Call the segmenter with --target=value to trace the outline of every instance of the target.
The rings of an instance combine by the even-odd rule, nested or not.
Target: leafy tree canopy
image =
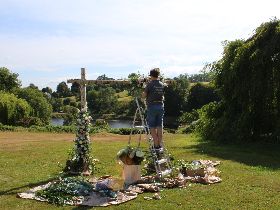
[[[17,98],[14,94],[2,92],[0,92],[0,122],[4,124],[10,125],[14,125],[19,121],[24,118],[29,117],[31,112],[32,112],[32,108],[31,107],[26,100]]]
[[[66,83],[67,82],[61,82],[57,85],[57,89],[56,93],[61,97],[67,97],[71,95],[70,89],[68,87]]]
[[[42,88],[42,92],[45,93],[53,94],[51,93],[53,92],[52,89],[49,87],[44,87],[46,88]]]
[[[110,78],[108,77],[104,74],[99,76],[98,75],[97,80],[114,80],[114,78]]]
[[[74,82],[73,84],[72,82],[71,89],[71,93],[77,97],[80,97],[80,84],[76,82]]]
[[[165,88],[165,107],[166,115],[171,116],[177,116],[183,111],[185,111],[186,107],[187,99],[189,88],[189,82],[187,74],[182,74],[177,77],[175,77],[173,82],[172,83],[172,84]]]
[[[222,59],[212,64],[212,71],[215,76],[215,84],[218,90],[222,100],[217,109],[212,106],[211,110],[215,110],[214,121],[216,126],[212,125],[204,128],[214,135],[209,138],[221,140],[230,141],[234,139],[243,140],[257,140],[267,138],[280,139],[280,20],[274,19],[269,22],[263,24],[256,29],[252,37],[246,40],[237,40],[229,42],[224,42],[224,50]]]
[[[116,109],[117,99],[116,95],[114,94],[116,93],[114,89],[110,87],[106,87],[108,88],[103,88],[98,91],[94,90],[89,91],[87,94],[88,107],[90,111],[94,114],[105,114],[114,113],[115,109]]]
[[[42,92],[38,90],[33,88],[28,87],[26,88],[25,88],[18,90],[17,94],[19,98],[25,99],[30,105],[33,109],[32,116],[40,118],[44,124],[48,124],[50,120],[52,111],[52,108],[51,103],[50,105]]]
[[[205,85],[200,83],[197,83],[190,88],[188,97],[187,98],[187,111],[189,112],[193,110],[194,109],[199,109],[203,106],[211,102],[215,101],[219,101],[219,98],[214,88],[215,87],[213,87],[209,85]]]
[[[0,67],[0,90],[4,91],[8,91],[10,92],[15,88],[19,88],[21,85],[21,83],[19,79],[18,78],[18,74],[14,73],[13,73],[8,69],[4,67]]]

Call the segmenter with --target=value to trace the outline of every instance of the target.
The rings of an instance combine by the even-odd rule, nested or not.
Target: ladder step
[[[143,129],[146,127],[144,126],[134,126],[134,128]]]
[[[160,174],[161,176],[165,176],[171,173],[172,171],[172,169],[168,169],[164,171],[161,171]]]
[[[161,164],[168,162],[168,160],[166,159],[161,159],[157,161],[156,162],[156,163]]]

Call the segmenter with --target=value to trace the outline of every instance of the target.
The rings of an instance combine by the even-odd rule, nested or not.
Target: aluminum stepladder
[[[155,149],[153,139],[151,135],[149,126],[148,126],[146,118],[144,116],[145,110],[141,107],[137,98],[135,99],[137,107],[134,117],[133,121],[132,128],[137,128],[139,134],[141,139],[141,134],[143,133],[145,134],[149,144],[149,150],[152,156],[152,157],[157,175],[160,179],[172,173],[172,168],[169,155],[167,150],[164,145],[164,141],[162,139],[162,149],[160,150]],[[135,124],[137,119],[137,116],[139,116],[141,121],[141,125],[140,126],[136,126]],[[131,133],[132,135],[132,131],[131,129]]]

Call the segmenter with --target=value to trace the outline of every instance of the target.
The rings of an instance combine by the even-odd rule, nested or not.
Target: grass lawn
[[[185,189],[177,189],[165,190],[161,192],[162,200],[154,200],[150,201],[144,200],[143,196],[150,196],[153,194],[141,194],[137,199],[121,205],[106,207],[106,209],[117,209],[121,210],[126,209],[145,209],[150,210],[159,209],[163,210],[180,209],[280,209],[280,146],[266,145],[244,145],[240,146],[228,145],[223,146],[199,141],[191,135],[165,134],[166,144],[169,150],[176,159],[183,159],[188,160],[203,159],[220,160],[223,162],[218,167],[221,172],[222,183],[212,185],[192,184]],[[36,201],[17,198],[16,194],[43,183],[55,177],[61,170],[60,165],[64,165],[67,155],[67,151],[72,148],[73,144],[74,134],[30,133],[25,132],[0,132],[0,209],[89,209],[85,207],[75,207],[71,206],[59,207],[46,203]],[[97,134],[92,136],[93,156],[101,160],[101,168],[97,175],[111,174],[115,176],[120,176],[121,172],[121,167],[115,162],[115,156],[116,152],[127,144],[128,137],[110,134]],[[140,146],[147,147],[147,145],[144,141]]]

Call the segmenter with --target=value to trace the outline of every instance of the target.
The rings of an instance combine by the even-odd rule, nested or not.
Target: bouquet
[[[117,154],[117,159],[121,161],[123,163],[127,165],[140,165],[141,163],[144,159],[144,154],[139,147],[135,148],[131,147],[132,146],[128,146],[125,148],[120,150]]]

